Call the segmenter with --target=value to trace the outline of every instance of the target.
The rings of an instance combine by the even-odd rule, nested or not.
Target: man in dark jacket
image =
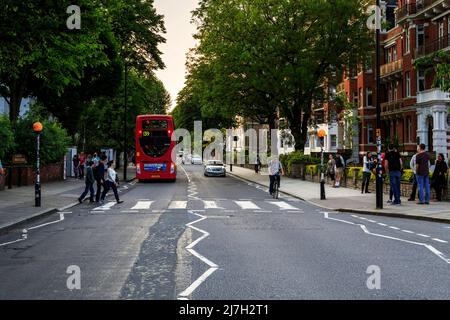
[[[96,202],[100,202],[101,191],[102,185],[104,189],[105,187],[105,177],[104,179],[105,173],[105,166],[104,164],[107,158],[106,155],[102,155],[98,164],[95,168],[94,175],[95,179],[97,183],[96,198]]]
[[[91,160],[87,165],[86,171],[85,184],[86,186],[84,191],[80,197],[79,196],[78,200],[81,204],[82,203],[89,190],[90,194],[90,203],[94,202],[94,189],[93,187],[95,180],[93,172],[93,163]]]

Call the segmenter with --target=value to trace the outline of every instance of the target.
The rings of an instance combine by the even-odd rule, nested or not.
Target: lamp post
[[[324,165],[324,139],[326,135],[326,134],[325,130],[321,129],[317,132],[317,135],[319,138],[321,142],[321,171],[320,190],[320,194],[321,200],[326,200],[325,189],[325,184],[324,169],[323,171]]]
[[[379,15],[377,10],[376,19],[376,52],[376,122],[377,130],[376,128],[377,142],[377,155],[376,182],[376,209],[383,209],[383,180],[382,173],[383,175],[381,156],[381,115],[380,96],[381,98],[380,89],[380,38],[381,18],[381,14]],[[380,8],[380,0],[376,0],[377,9]]]
[[[124,152],[123,150],[124,156],[124,158],[123,179],[125,183],[127,180],[127,165],[128,167],[127,158],[127,94],[128,94],[127,90],[128,74],[128,69],[126,61],[125,64],[125,68],[124,89],[124,139]]]
[[[39,122],[35,122],[33,125],[33,130],[36,134],[36,169],[35,190],[35,207],[41,207],[41,194],[40,173],[40,135],[43,129],[43,125]]]

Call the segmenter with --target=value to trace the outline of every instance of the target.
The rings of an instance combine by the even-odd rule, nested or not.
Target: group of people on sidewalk
[[[86,164],[85,186],[85,190],[78,199],[79,203],[83,202],[88,193],[90,193],[90,201],[91,203],[95,202],[103,204],[107,194],[111,189],[113,190],[117,203],[123,203],[119,197],[117,188],[119,184],[118,176],[115,170],[115,162],[112,160],[107,162],[107,157],[104,153],[100,157],[95,153],[92,157],[88,157]],[[96,192],[94,192],[94,184],[96,184]],[[83,177],[84,175],[84,167],[83,169]],[[106,161],[106,167],[104,166]],[[95,195],[95,201],[93,200]]]
[[[332,186],[336,188],[339,188],[341,184],[341,180],[344,174],[345,170],[345,161],[341,154],[337,153],[335,157],[331,154],[329,155],[329,159],[327,163],[326,173],[332,182]]]
[[[446,183],[445,176],[448,170],[448,166],[446,162],[443,154],[439,154],[435,164],[430,184],[429,176],[431,167],[430,162],[430,156],[426,149],[426,144],[420,144],[417,148],[417,152],[412,158],[410,162],[410,167],[414,174],[412,192],[408,201],[415,201],[417,192],[419,200],[418,204],[430,204],[430,189],[433,188],[436,192],[436,201],[442,201],[442,193]],[[387,152],[382,154],[382,167],[383,175],[389,176],[390,188],[390,196],[388,202],[393,205],[397,205],[401,204],[401,179],[403,172],[403,161],[401,155],[393,145],[389,145]],[[345,162],[341,155],[337,153],[336,158],[330,155],[326,170],[327,174],[333,182],[333,187],[339,187],[341,178],[345,169]],[[363,159],[363,176],[361,193],[370,193],[369,188],[372,173],[376,174],[375,171],[377,166],[378,160],[371,152],[367,152]]]

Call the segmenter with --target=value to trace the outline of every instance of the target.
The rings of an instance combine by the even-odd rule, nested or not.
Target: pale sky
[[[167,31],[165,35],[166,43],[159,46],[163,54],[162,58],[166,66],[165,70],[159,70],[155,73],[159,79],[162,80],[172,99],[172,108],[175,107],[177,95],[184,85],[186,69],[185,67],[186,55],[189,49],[195,46],[195,41],[192,36],[196,31],[195,25],[190,24],[191,18],[191,11],[195,9],[198,4],[198,0],[155,0],[154,5],[158,14],[164,15],[165,26]]]

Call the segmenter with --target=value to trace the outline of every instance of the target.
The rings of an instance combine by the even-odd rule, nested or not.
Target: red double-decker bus
[[[172,116],[164,115],[139,115],[136,120],[136,177],[138,181],[151,180],[166,180],[175,181],[177,172],[176,164],[172,160],[172,151],[176,143],[171,141],[171,136],[174,131],[174,124]]]

